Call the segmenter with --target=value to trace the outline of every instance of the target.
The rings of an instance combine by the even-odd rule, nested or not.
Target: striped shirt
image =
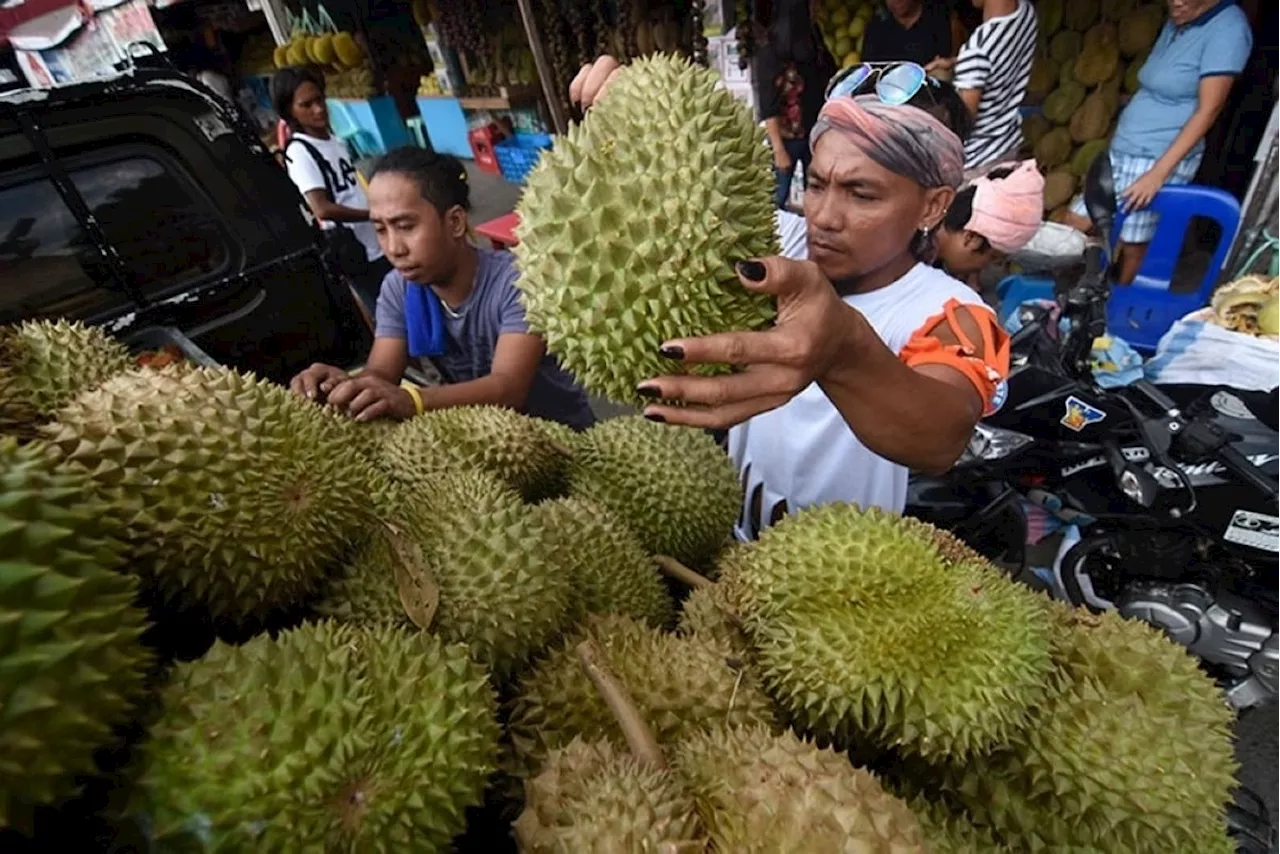
[[[1018,0],[1016,10],[1011,14],[988,19],[978,26],[960,50],[955,67],[954,84],[958,90],[979,89],[982,93],[973,130],[965,144],[965,169],[971,169],[985,165],[1018,148],[1023,141],[1019,108],[1024,98],[1034,58],[1037,30],[1036,12],[1029,0]]]

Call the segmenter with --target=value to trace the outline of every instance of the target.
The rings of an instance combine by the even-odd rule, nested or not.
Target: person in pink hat
[[[1042,226],[1044,180],[1033,159],[1015,165],[998,167],[972,181],[958,192],[941,225],[937,238],[938,252],[936,264],[958,280],[968,281],[986,266],[1022,249]]]

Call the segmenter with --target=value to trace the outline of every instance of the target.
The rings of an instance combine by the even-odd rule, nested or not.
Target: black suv
[[[199,83],[171,69],[134,67],[115,78],[71,87],[0,94],[0,324],[36,317],[66,317],[100,325],[141,350],[175,343],[190,356],[246,369],[281,383],[316,360],[346,366],[360,363],[371,341],[366,317],[325,253],[325,243],[298,191],[241,114]]]

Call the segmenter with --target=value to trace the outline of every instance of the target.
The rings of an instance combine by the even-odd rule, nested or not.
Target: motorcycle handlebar
[[[1275,503],[1280,492],[1276,483],[1265,477],[1251,461],[1233,447],[1229,446],[1222,446],[1215,454],[1219,462],[1243,481],[1266,496],[1271,502]]]

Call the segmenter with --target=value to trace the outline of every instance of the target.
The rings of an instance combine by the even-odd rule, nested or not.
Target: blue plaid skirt
[[[1114,184],[1118,196],[1155,165],[1158,159],[1110,151],[1109,154],[1113,172]],[[1122,242],[1137,244],[1149,243],[1155,234],[1160,214],[1145,210],[1135,212],[1128,216],[1123,225],[1120,238]],[[1190,154],[1177,164],[1166,184],[1187,184],[1194,178],[1204,154],[1202,150]],[[1072,211],[1081,216],[1088,216],[1082,196],[1077,196],[1072,205]]]

